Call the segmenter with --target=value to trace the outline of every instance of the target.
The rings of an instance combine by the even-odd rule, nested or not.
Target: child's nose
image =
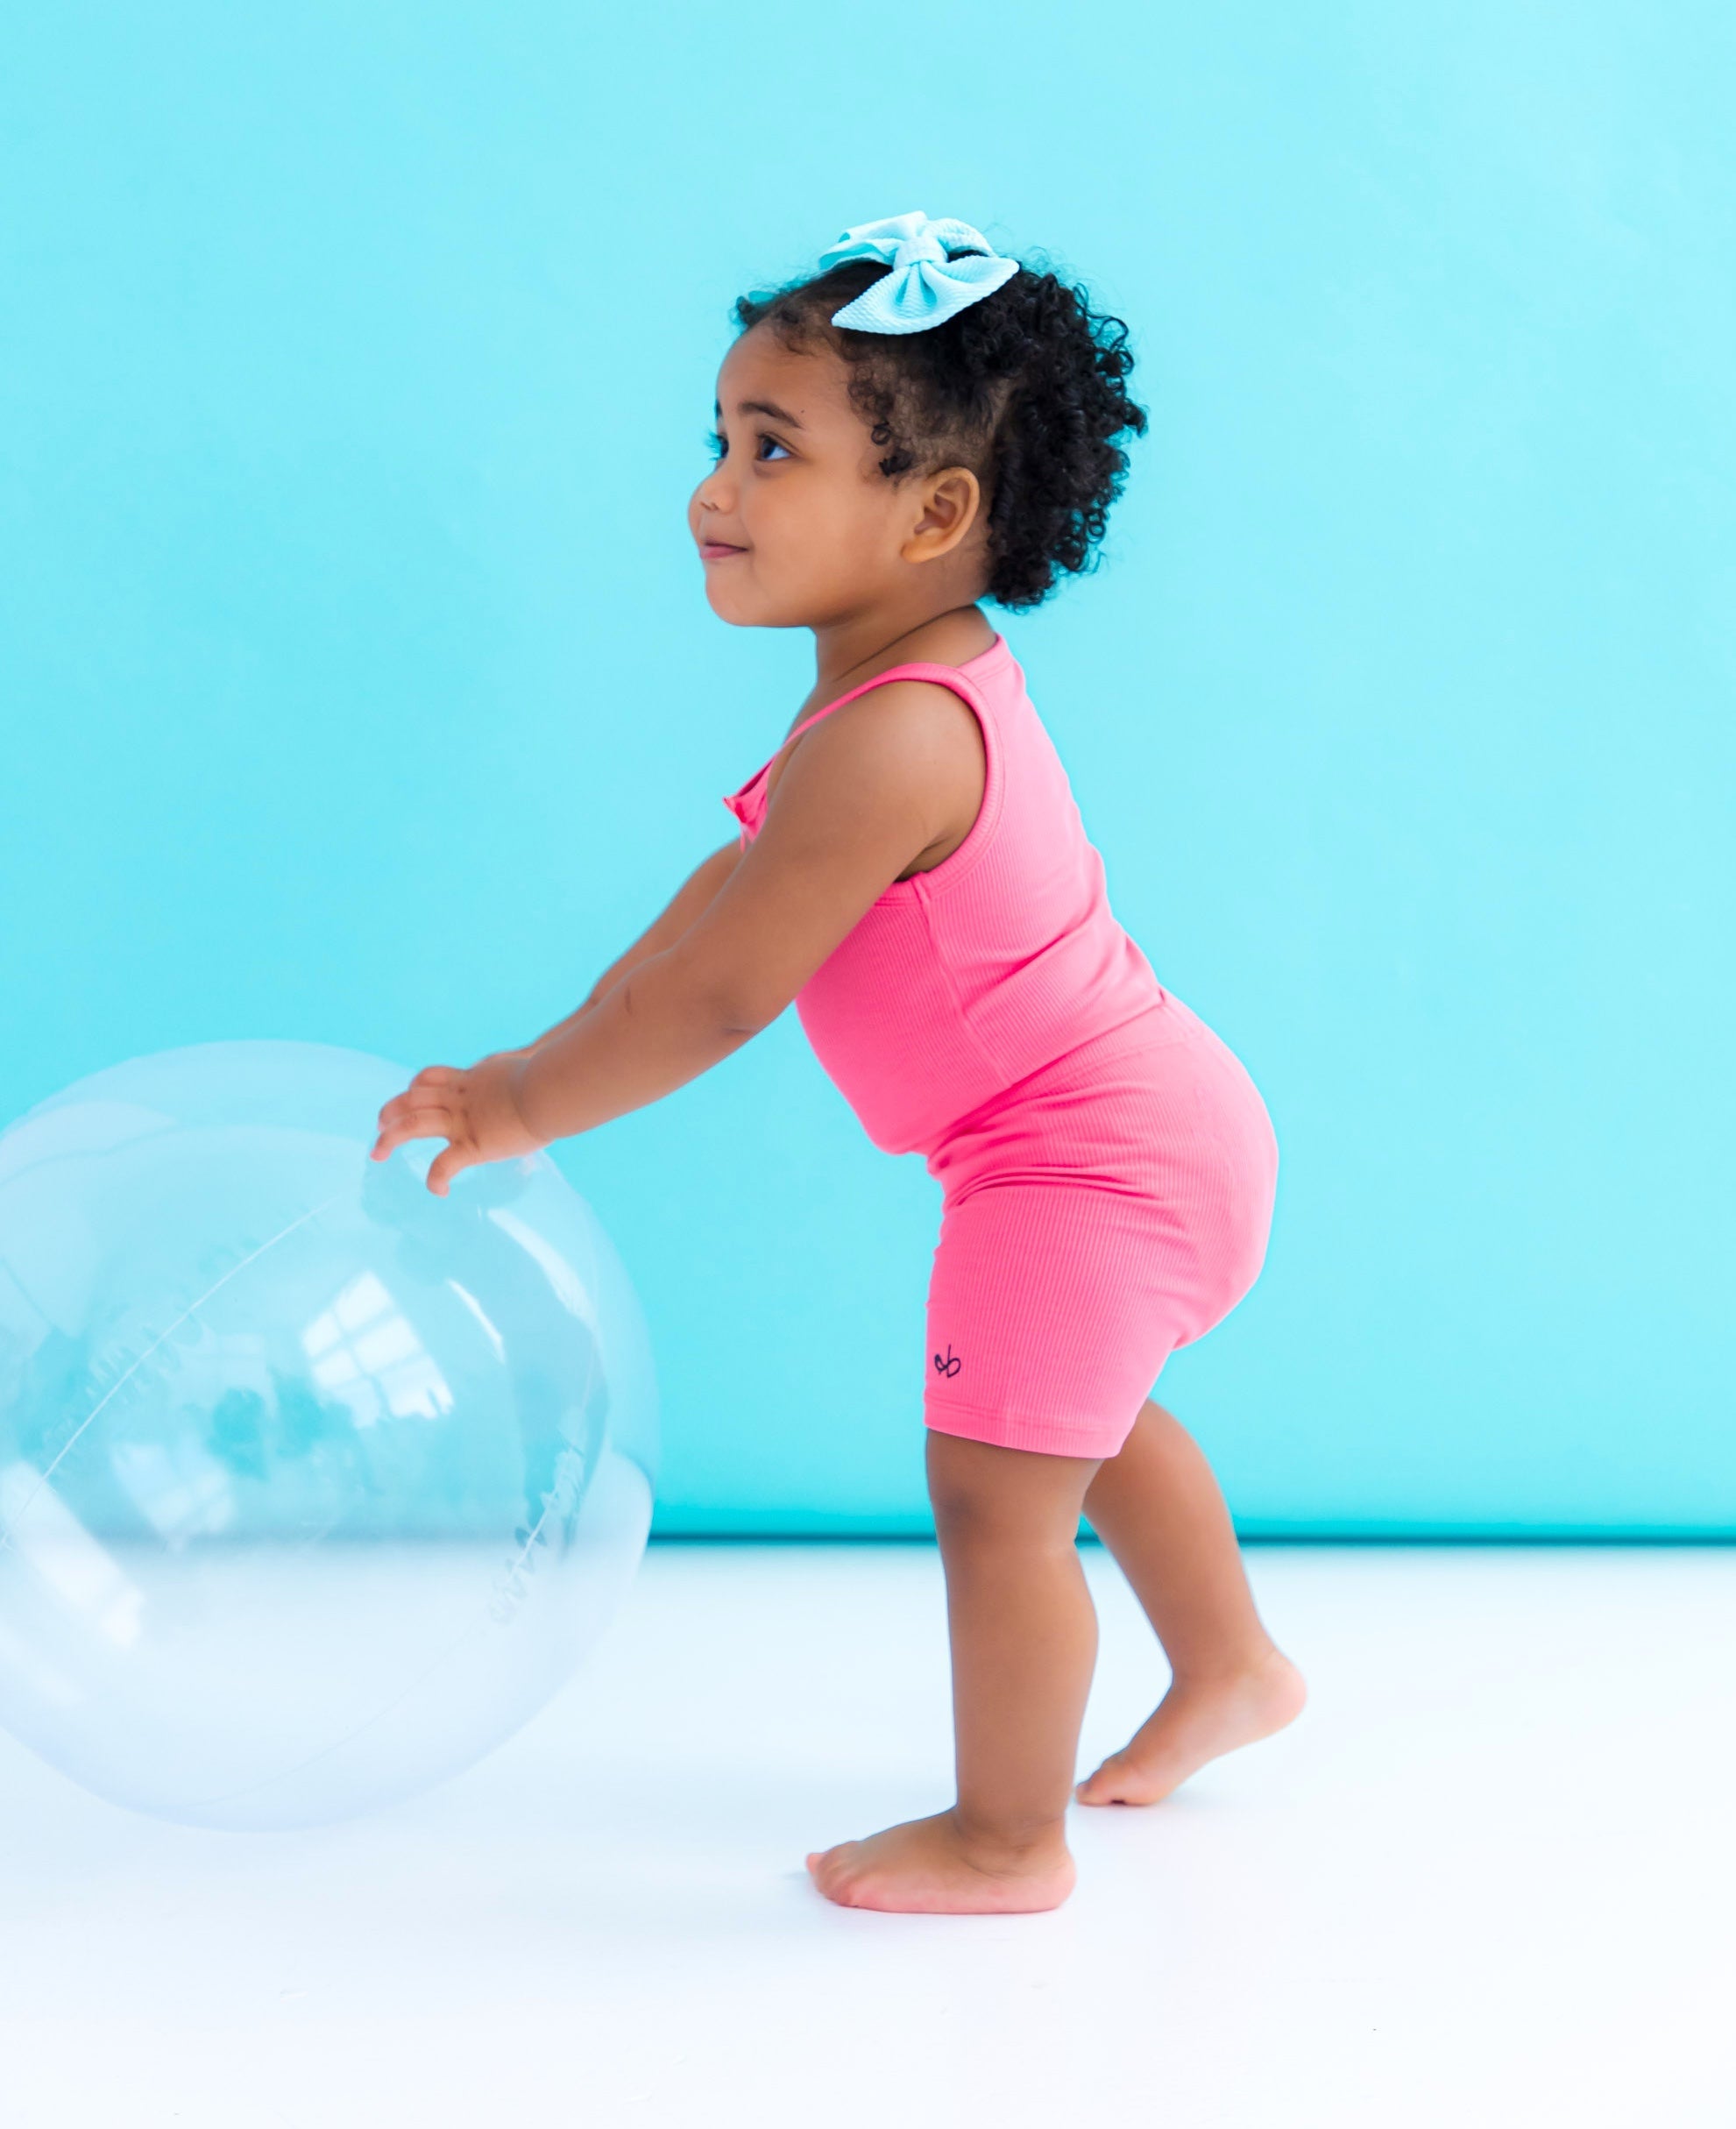
[[[733,479],[720,464],[703,479],[695,492],[696,507],[701,514],[724,515],[733,507],[734,499]]]
[[[720,495],[701,492],[695,496],[693,507],[690,514],[691,529],[697,543],[718,539],[733,543],[740,536],[726,533],[724,527],[733,523],[733,507],[735,498],[730,493]]]

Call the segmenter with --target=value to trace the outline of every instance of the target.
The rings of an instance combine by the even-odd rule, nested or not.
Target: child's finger
[[[454,1120],[450,1111],[443,1107],[423,1105],[401,1116],[391,1125],[381,1131],[374,1150],[374,1158],[383,1159],[399,1145],[415,1139],[433,1137],[452,1137],[455,1132]]]
[[[393,1119],[388,1128],[408,1132],[416,1126],[432,1123],[437,1126],[452,1121],[455,1113],[452,1104],[424,1097],[404,1108]]]
[[[427,1179],[427,1186],[431,1192],[444,1196],[449,1194],[450,1177],[471,1163],[466,1154],[450,1145],[431,1164]]]
[[[382,1125],[390,1123],[408,1105],[413,1105],[418,1099],[425,1101],[430,1094],[450,1086],[463,1076],[455,1068],[436,1066],[425,1068],[417,1074],[405,1090],[386,1102],[379,1111],[377,1121]]]

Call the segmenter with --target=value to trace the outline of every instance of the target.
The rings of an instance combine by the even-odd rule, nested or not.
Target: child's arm
[[[513,1056],[511,1089],[517,1123],[542,1144],[582,1132],[661,1097],[710,1068],[777,1018],[894,878],[946,829],[958,806],[943,755],[937,768],[934,697],[950,706],[957,697],[930,682],[891,681],[878,688],[865,713],[853,701],[814,727],[789,757],[759,830],[699,917],[530,1051]]]
[[[715,851],[694,870],[652,925],[599,976],[578,1009],[522,1048],[524,1055],[542,1047],[567,1029],[642,961],[667,947],[690,927],[719,892],[743,854],[738,840]]]

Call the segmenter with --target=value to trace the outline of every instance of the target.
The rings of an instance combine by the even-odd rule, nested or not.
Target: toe
[[[1097,1770],[1075,1792],[1080,1801],[1089,1806],[1104,1806],[1125,1803],[1130,1800],[1129,1786],[1130,1778],[1126,1770],[1111,1760]]]
[[[813,1852],[807,1859],[808,1868],[817,1887],[829,1898],[837,1899],[840,1879],[844,1874],[844,1852],[853,1843],[839,1843],[825,1850]]]
[[[840,1905],[850,1905],[848,1875],[835,1863],[824,1856],[812,1875],[816,1888],[829,1902]]]

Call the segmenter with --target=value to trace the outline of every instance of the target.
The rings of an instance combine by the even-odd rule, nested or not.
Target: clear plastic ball
[[[526,1722],[570,1677],[618,1605],[643,1554],[656,1472],[656,1389],[644,1323],[622,1263],[589,1208],[544,1153],[461,1170],[443,1198],[425,1188],[441,1139],[413,1142],[371,1160],[379,1110],[412,1075],[384,1060],[318,1044],[240,1040],[173,1050],[99,1072],[38,1105],[0,1135],[0,1725],[97,1795],[165,1819],[218,1828],[286,1828],[351,1817],[424,1790],[473,1764]]]

